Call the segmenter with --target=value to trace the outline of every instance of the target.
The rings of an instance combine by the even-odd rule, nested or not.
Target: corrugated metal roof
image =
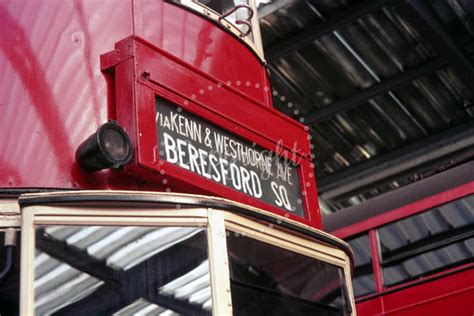
[[[79,270],[95,261],[104,263],[110,270],[110,276],[119,276],[114,274],[113,270],[125,272],[136,267],[155,255],[183,242],[204,231],[203,227],[145,227],[129,226],[125,227],[109,226],[47,226],[42,233],[44,238],[62,243],[64,252],[69,247],[87,255],[91,259],[77,258],[69,258],[73,264],[64,263],[42,251],[38,250],[35,255],[35,312],[39,315],[49,315],[86,298],[111,280],[107,279],[101,279],[100,274],[94,276]],[[177,302],[185,302],[200,307],[205,311],[210,311],[212,306],[209,265],[208,260],[204,260],[189,271],[180,274],[169,282],[164,284],[156,284],[156,293],[160,293],[164,297],[172,297]],[[177,315],[177,312],[148,301],[144,296],[116,311],[114,315]],[[180,257],[181,261],[185,262],[188,258]],[[135,273],[128,278],[138,277]],[[171,263],[180,266],[176,262]],[[107,296],[102,299],[107,300]]]
[[[369,235],[366,234],[350,240],[348,242],[354,252],[355,257],[355,261],[354,265],[356,269],[356,274],[353,280],[353,285],[355,296],[360,296],[372,293],[375,291],[375,285],[373,272],[372,265],[372,256],[370,248],[370,241],[368,236]],[[366,270],[361,272],[361,269]]]
[[[127,306],[113,314],[113,316],[127,316],[131,315],[142,316],[175,316],[179,315],[179,314],[167,309],[155,304],[149,302],[143,299],[138,299],[133,303]]]
[[[35,269],[37,272],[34,283],[35,293],[35,313],[39,315],[50,315],[64,307],[79,301],[94,292],[100,286],[105,283],[85,273],[83,273],[43,253],[37,252],[35,262]]]
[[[472,157],[474,141],[473,130],[473,82],[467,82],[466,78],[474,77],[474,69],[472,55],[474,44],[471,18],[474,14],[474,6],[466,0],[434,1],[428,4],[413,0],[409,5],[404,1],[328,1],[324,0],[290,1],[276,1],[259,7],[265,16],[261,20],[262,34],[274,89],[274,103],[277,109],[310,126],[318,180],[322,196],[332,210],[341,209],[406,184]],[[337,193],[331,193],[330,182],[357,181],[359,175],[356,166],[376,167],[382,163],[390,165],[396,163],[397,155],[393,154],[411,144],[421,144],[445,137],[454,127],[458,127],[459,135],[468,141],[446,153],[434,155],[428,166],[417,162],[416,168],[396,168],[391,176],[348,189]],[[461,151],[465,154],[462,158],[438,160]],[[429,27],[433,28],[433,38],[424,35]],[[443,41],[445,34],[454,36]],[[423,18],[413,19],[418,14]]]
[[[381,255],[380,260],[382,267],[384,287],[387,287],[433,274],[440,270],[471,262],[474,257],[474,194],[436,207],[381,227],[377,229]],[[356,296],[361,296],[375,292],[370,243],[367,232],[348,240],[355,254],[355,266],[356,276],[353,283]]]
[[[387,266],[383,268],[384,284],[388,286],[429,274],[439,269],[470,260],[474,257],[474,240],[472,228],[474,224],[474,194],[456,201],[451,202],[419,214],[390,224],[382,227],[378,230],[381,248],[382,262],[388,261]],[[441,242],[446,246],[436,245]],[[440,241],[439,236],[444,236]]]

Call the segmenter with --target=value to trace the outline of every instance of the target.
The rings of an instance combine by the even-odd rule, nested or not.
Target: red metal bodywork
[[[259,59],[243,43],[227,32],[201,16],[165,1],[149,0],[106,1],[21,1],[0,1],[1,44],[0,63],[2,82],[0,90],[0,189],[44,188],[71,189],[118,189],[184,192],[222,196],[290,217],[317,228],[321,228],[321,224],[307,132],[302,125],[287,118],[273,109],[267,70]],[[275,150],[277,142],[283,145],[281,153],[301,162],[300,178],[304,193],[305,218],[301,219],[256,200],[156,159],[153,148],[156,144],[155,124],[151,116],[155,93],[243,138],[269,150]],[[81,170],[73,158],[77,147],[102,124],[113,118],[126,129],[135,148],[132,164],[121,171],[108,170],[92,173]],[[145,79],[142,75],[146,70],[151,76]]]
[[[474,193],[474,182],[470,182],[452,189],[423,199],[377,216],[372,217],[332,232],[336,236],[343,239],[368,231],[371,242],[371,250],[373,263],[376,292],[363,297],[356,298],[356,306],[358,315],[389,315],[406,316],[429,315],[449,315],[470,316],[474,314],[474,263],[470,263],[413,281],[390,287],[383,287],[376,228],[392,222],[424,211],[432,208],[461,198]]]

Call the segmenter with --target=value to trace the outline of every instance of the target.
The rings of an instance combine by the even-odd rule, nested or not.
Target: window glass
[[[7,260],[7,251],[11,253],[12,265],[7,274],[4,274],[0,282],[0,315],[18,315],[20,306],[19,302],[20,290],[19,282],[20,276],[19,270],[20,264],[20,248],[17,242],[17,247],[10,247],[9,251],[5,246],[5,231],[0,230],[0,272],[6,272],[1,270],[5,268]],[[16,240],[20,241],[20,233],[16,232]]]
[[[227,242],[230,264],[231,289],[234,315],[350,315],[350,304],[347,294],[343,269],[320,260],[287,250],[232,232],[228,232]]]
[[[347,241],[351,247],[354,253],[355,259],[355,277],[353,280],[354,295],[357,297],[369,294],[375,292],[375,287],[370,242],[368,234],[364,234],[355,238],[353,238]]]
[[[212,306],[206,233],[204,228],[184,227],[53,226],[37,226],[36,230],[35,279],[34,283],[36,315],[146,315],[177,315],[182,314],[211,315]]]
[[[380,228],[378,231],[381,249],[383,275],[385,286],[390,286],[418,278],[463,264],[472,261],[474,257],[474,194],[461,199],[445,204],[416,215],[403,219]]]

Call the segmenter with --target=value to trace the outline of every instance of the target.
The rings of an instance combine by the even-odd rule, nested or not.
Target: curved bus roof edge
[[[344,209],[328,216],[323,216],[323,226],[326,231],[330,232],[340,228],[345,227],[366,219],[403,206],[428,197],[462,185],[474,181],[474,160],[469,162],[411,184],[378,196],[360,204]]]
[[[24,207],[36,205],[73,205],[76,203],[85,203],[92,202],[96,203],[105,202],[109,203],[116,202],[123,206],[123,202],[150,204],[178,205],[182,208],[191,207],[198,207],[211,208],[228,211],[241,215],[251,217],[268,222],[276,226],[282,227],[318,240],[331,246],[339,249],[346,253],[350,260],[354,263],[354,255],[349,245],[342,240],[327,233],[291,220],[287,218],[262,210],[223,198],[189,194],[136,191],[99,190],[95,191],[87,190],[82,191],[61,191],[45,193],[33,193],[21,195],[18,201],[20,207]],[[353,265],[351,265],[352,269],[351,273],[353,274]]]

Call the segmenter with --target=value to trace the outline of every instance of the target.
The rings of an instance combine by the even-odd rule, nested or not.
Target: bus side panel
[[[429,282],[424,283],[389,294],[383,296],[383,302],[386,315],[414,316],[423,315],[441,315],[472,316],[474,313],[474,269],[471,269]]]
[[[107,83],[100,70],[99,55],[113,49],[116,42],[133,34],[131,1],[38,1],[17,0],[13,1],[0,1],[0,80],[0,90],[0,188],[38,187],[69,188],[109,188],[119,181],[116,176],[107,171],[91,176],[77,168],[74,159],[75,150],[84,139],[97,130],[98,126],[107,121]]]
[[[382,311],[382,297],[378,297],[371,299],[361,302],[360,303],[356,302],[356,307],[357,315],[361,316],[376,315],[380,315]]]

